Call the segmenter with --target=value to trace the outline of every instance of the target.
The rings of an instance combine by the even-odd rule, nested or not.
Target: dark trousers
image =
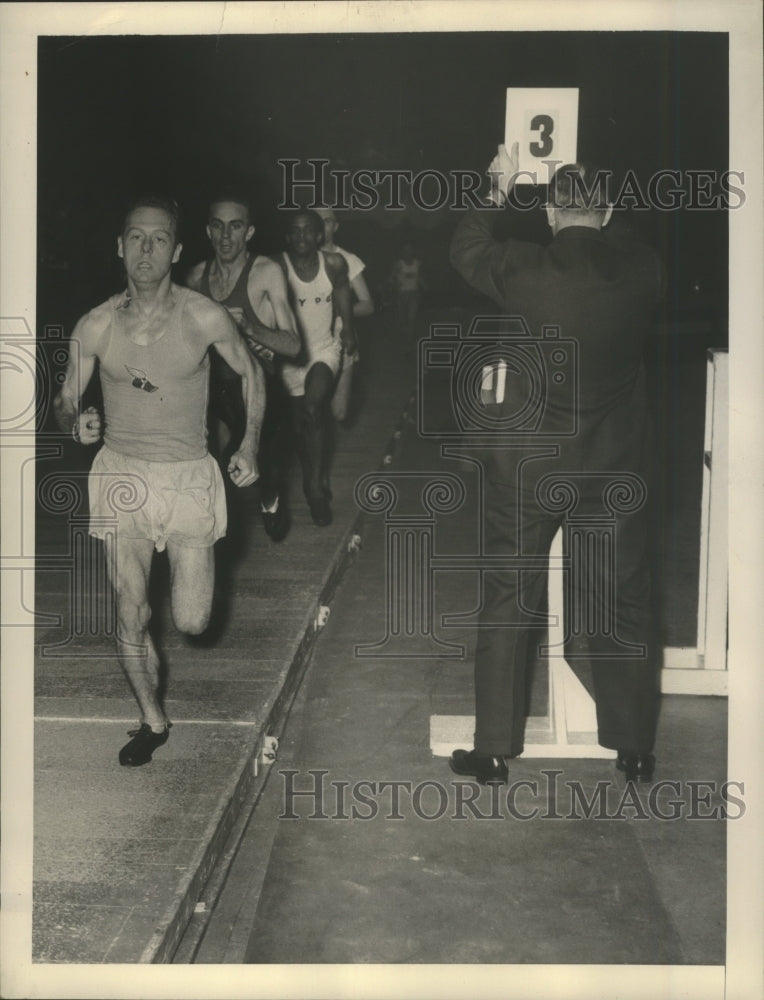
[[[485,487],[485,542],[488,555],[518,557],[518,568],[486,571],[475,661],[476,724],[475,750],[496,756],[515,756],[523,751],[528,667],[547,640],[546,603],[548,550],[559,526],[564,525],[568,605],[578,624],[583,626],[593,677],[599,744],[614,749],[650,751],[654,743],[658,704],[657,661],[650,593],[650,576],[644,508],[629,514],[603,516],[601,499],[580,499],[571,518],[543,509],[534,495],[488,480]],[[603,544],[594,541],[599,533]]]
[[[261,500],[267,507],[278,497],[286,503],[286,487],[293,435],[291,423],[291,408],[289,395],[278,372],[266,373],[266,408],[259,441],[258,462],[260,473]]]

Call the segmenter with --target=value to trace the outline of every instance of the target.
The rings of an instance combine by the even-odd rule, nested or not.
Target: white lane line
[[[134,717],[129,718],[77,717],[67,717],[40,715],[34,715],[35,721],[44,722],[65,722],[88,723],[123,724],[133,725],[137,722]],[[255,721],[240,720],[198,719],[183,719],[175,718],[170,722],[186,725],[215,725],[254,726],[259,724]]]

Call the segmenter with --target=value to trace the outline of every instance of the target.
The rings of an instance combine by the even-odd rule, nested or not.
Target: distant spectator
[[[390,283],[392,287],[397,307],[399,323],[402,330],[408,333],[413,331],[420,304],[420,294],[426,287],[423,277],[421,260],[417,256],[412,243],[406,242],[402,248],[400,256],[394,263],[390,277]]]

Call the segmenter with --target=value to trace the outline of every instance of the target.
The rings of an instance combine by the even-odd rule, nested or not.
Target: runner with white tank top
[[[346,261],[339,254],[321,252],[324,230],[322,219],[313,210],[299,210],[291,216],[286,235],[287,251],[276,258],[283,269],[290,294],[290,302],[303,342],[303,350],[297,364],[285,362],[281,370],[284,382],[291,396],[298,449],[303,471],[303,486],[312,520],[318,526],[329,525],[332,519],[326,443],[330,404],[343,352],[352,353],[356,346],[353,324],[352,301]],[[335,336],[334,323],[339,318],[341,323]]]

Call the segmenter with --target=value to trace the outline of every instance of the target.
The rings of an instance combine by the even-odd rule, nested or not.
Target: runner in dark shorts
[[[279,374],[280,358],[294,358],[300,351],[300,340],[288,301],[286,284],[280,268],[268,257],[251,255],[247,247],[255,232],[248,200],[239,194],[226,194],[214,199],[209,206],[207,232],[215,256],[197,265],[188,273],[186,284],[225,306],[236,322],[252,353],[264,370],[266,385],[266,407],[258,454],[260,510],[265,531],[273,541],[281,541],[288,532],[289,520],[285,492],[290,429],[289,401]],[[213,359],[210,400],[210,416],[228,431],[229,443],[219,449],[223,461],[244,432],[245,412],[240,380],[222,358]]]

